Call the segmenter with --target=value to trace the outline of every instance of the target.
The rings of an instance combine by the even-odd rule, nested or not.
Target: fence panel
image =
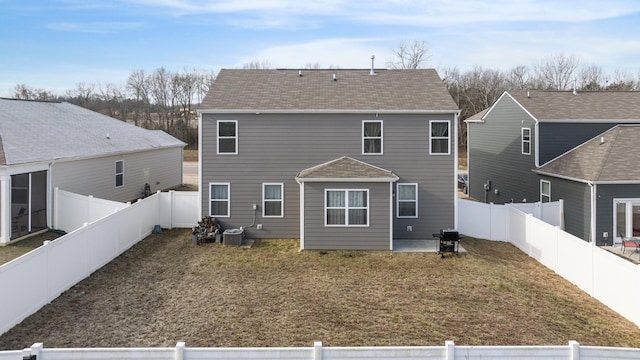
[[[111,201],[77,194],[54,188],[54,228],[63,230],[67,232],[71,232],[81,227],[86,223],[89,223],[109,215],[118,210],[129,206],[130,204]]]

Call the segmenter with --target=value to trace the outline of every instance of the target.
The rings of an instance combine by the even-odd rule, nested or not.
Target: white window
[[[367,189],[355,189],[351,190],[339,189],[325,189],[325,226],[368,226],[369,222],[369,194]]]
[[[364,120],[362,123],[362,155],[371,154],[383,154],[383,121],[372,121]]]
[[[430,126],[429,138],[430,144],[430,154],[450,155],[450,140],[449,121],[444,120],[433,120],[429,122]]]
[[[115,162],[115,186],[116,188],[121,187],[124,185],[124,162],[123,160],[119,160]]]
[[[526,155],[530,155],[531,153],[531,129],[529,128],[522,128],[521,143],[521,150],[522,154]]]
[[[283,217],[283,183],[263,183],[263,217]]]
[[[230,183],[210,183],[210,207],[209,212],[210,216],[215,217],[230,217]]]
[[[544,203],[552,201],[551,200],[551,184],[550,182],[545,180],[541,180],[540,185],[540,201]]]
[[[217,120],[217,144],[218,154],[238,154],[237,142],[238,138],[237,127],[237,120]]]
[[[418,218],[418,209],[417,205],[418,203],[417,184],[413,183],[398,183],[397,186],[397,192],[396,196],[397,202],[397,218]]]
[[[636,198],[632,198],[628,199],[614,199],[614,234],[608,235],[611,237],[615,236],[615,242],[620,243],[623,238],[640,238],[640,199]]]

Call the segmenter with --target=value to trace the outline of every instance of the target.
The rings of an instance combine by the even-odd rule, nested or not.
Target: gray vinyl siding
[[[564,213],[565,231],[586,241],[590,241],[590,236],[591,232],[590,228],[591,206],[591,194],[589,185],[585,183],[568,180],[552,177],[542,176],[541,179],[551,182],[551,201],[557,201],[561,199],[564,201]]]
[[[539,200],[539,183],[537,175],[532,172],[535,167],[535,121],[518,105],[509,96],[503,96],[500,102],[496,104],[486,117],[484,123],[469,123],[468,134],[468,144],[469,194],[472,198],[482,201],[497,203],[520,202],[533,202]],[[523,127],[531,128],[531,155],[523,155],[521,145],[521,132]],[[490,179],[491,183],[491,191],[485,192],[483,185]],[[498,194],[494,193],[497,188]]]
[[[345,156],[353,158],[394,172],[400,178],[399,183],[419,183],[419,219],[398,219],[397,223],[412,225],[413,231],[400,230],[398,225],[394,237],[410,239],[426,239],[441,228],[454,226],[455,173],[454,164],[455,149],[454,128],[450,126],[451,155],[429,155],[429,120],[448,120],[453,124],[454,114],[443,115],[372,115],[352,114],[202,114],[202,203],[203,215],[209,215],[209,182],[227,182],[231,184],[231,217],[218,219],[225,228],[249,227],[253,222],[252,204],[257,204],[256,223],[263,225],[263,229],[247,228],[247,236],[254,238],[300,238],[300,188],[294,177],[300,171]],[[284,218],[262,218],[261,201],[262,182],[284,182]],[[238,155],[216,155],[216,120],[238,120]],[[362,120],[382,120],[384,124],[384,153],[380,155],[362,155]]]
[[[614,123],[588,123],[584,122],[558,123],[553,123],[543,122],[539,124],[539,137],[540,141],[539,150],[539,163],[541,166],[568,151],[608,130],[617,125]]]
[[[614,207],[613,200],[617,198],[634,198],[632,199],[640,198],[640,184],[616,184],[614,185],[597,185],[596,208],[596,241],[599,246],[604,244],[603,232],[609,232],[609,240],[610,242],[614,230],[613,221]]]
[[[145,182],[149,184],[152,192],[163,190],[179,186],[182,182],[182,147],[163,149],[72,161],[56,163],[52,166],[52,187],[58,187],[63,190],[85,195],[93,195],[94,197],[123,202],[134,200],[141,197]],[[124,160],[124,186],[115,188],[115,164],[116,160]]]
[[[305,217],[304,221],[305,231],[305,249],[365,250],[390,250],[390,183],[305,183]],[[369,226],[364,227],[334,226],[325,226],[324,199],[325,189],[369,189]]]

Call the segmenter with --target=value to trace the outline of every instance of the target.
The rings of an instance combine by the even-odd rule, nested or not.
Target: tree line
[[[137,69],[131,72],[125,85],[77,83],[75,89],[67,90],[62,96],[43,89],[33,88],[25,84],[15,85],[14,98],[38,100],[63,100],[146,128],[163,130],[187,143],[188,148],[197,148],[197,116],[194,108],[201,102],[215,78],[215,72],[191,69],[175,72],[160,68],[152,72]],[[456,67],[439,68],[438,73],[461,111],[459,129],[459,144],[466,144],[466,132],[465,119],[491,106],[505,90],[528,90],[626,91],[640,90],[640,71],[636,74],[621,69],[609,74],[595,64],[583,65],[576,55],[556,54],[544,58],[532,65],[519,65],[507,70],[499,70],[478,66],[466,71],[461,71]],[[428,44],[423,40],[415,40],[411,43],[402,42],[394,49],[392,57],[385,64],[392,69],[411,69],[426,68],[430,57]],[[243,65],[242,69],[268,69],[273,67],[268,60],[255,60]],[[302,68],[313,69],[320,68],[320,63],[306,63]],[[341,68],[332,64],[331,68]]]

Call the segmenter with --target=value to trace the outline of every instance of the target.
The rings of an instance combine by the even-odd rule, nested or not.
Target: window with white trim
[[[540,201],[544,203],[549,202],[551,202],[551,184],[549,181],[545,180],[541,180],[540,185]]]
[[[369,226],[369,193],[367,189],[325,189],[325,226]]]
[[[124,185],[124,160],[117,160],[115,163],[115,186],[116,188],[121,187]]]
[[[526,155],[530,155],[531,153],[531,129],[529,128],[522,128],[521,139],[521,150],[522,154]]]
[[[237,120],[217,120],[217,154],[237,154],[238,152],[237,144],[238,136]]]
[[[230,217],[230,183],[209,183],[210,189],[209,193],[210,197],[210,203],[209,212],[210,216],[215,217]]]
[[[376,121],[362,120],[362,155],[375,154],[383,154],[383,121]]]
[[[263,183],[263,217],[283,217],[283,183]]]
[[[446,155],[450,155],[450,131],[449,127],[450,122],[445,120],[431,120],[429,123],[430,131],[429,129],[430,154]]]
[[[418,204],[417,183],[398,183],[397,186],[396,197],[397,201],[397,205],[396,209],[398,218],[418,218]]]

